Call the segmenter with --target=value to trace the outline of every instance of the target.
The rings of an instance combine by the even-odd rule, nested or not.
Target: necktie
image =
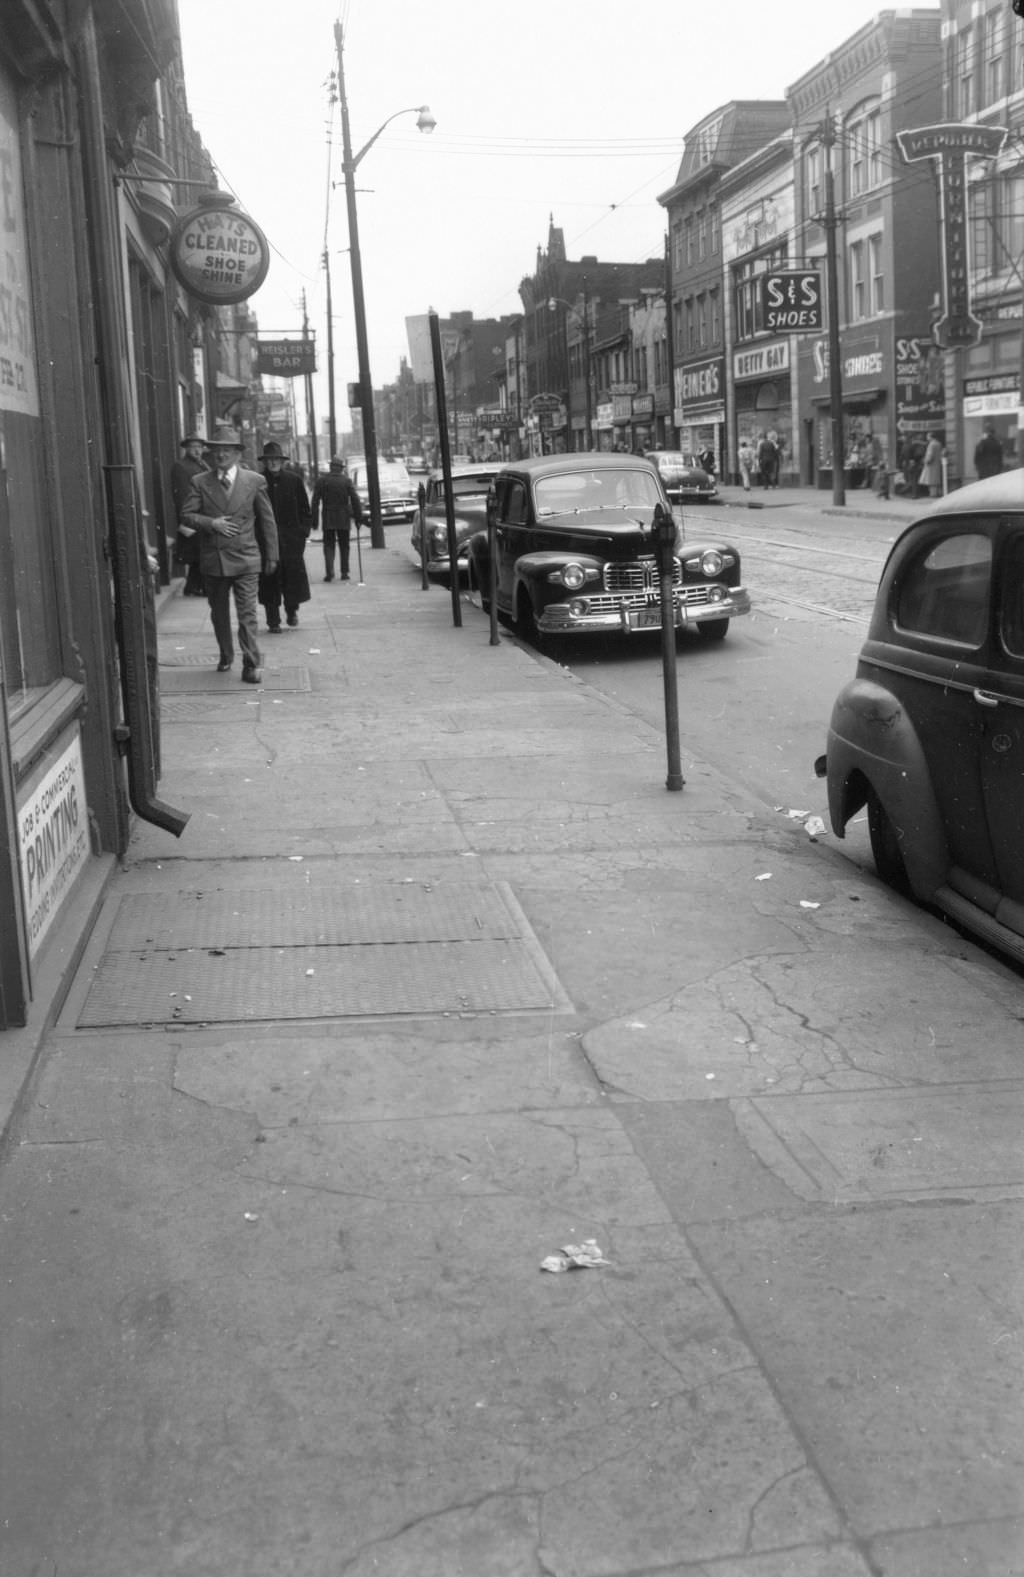
[[[222,486],[226,491],[229,487],[229,474],[225,471],[218,472],[218,478]]]

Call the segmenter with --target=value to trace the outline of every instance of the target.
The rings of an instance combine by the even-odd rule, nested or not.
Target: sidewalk
[[[317,582],[298,629],[266,640],[263,689],[218,674],[205,602],[172,598],[160,615],[165,799],[192,812],[181,842],[142,825],[112,885],[0,1174],[3,1471],[0,1564],[5,1577],[57,1572],[75,1577],[614,1577],[653,1572],[719,1577],[1014,1577],[1024,1569],[1019,1313],[1022,1079],[1019,982],[950,930],[859,875],[831,847],[685,753],[683,793],[666,792],[664,740],[636,717],[502,635],[468,604],[456,630],[448,591],[423,591],[397,526],[383,551],[362,550],[366,584]],[[592,1238],[608,1263],[552,1275],[541,1261]]]
[[[748,493],[738,486],[722,485],[719,490],[720,502],[726,506],[769,510],[797,508],[839,520],[845,517],[890,520],[898,524],[909,523],[927,510],[930,501],[926,496],[915,500],[898,495],[885,499],[869,488],[846,489],[844,505],[835,504],[831,490],[782,486],[773,490],[752,486]]]

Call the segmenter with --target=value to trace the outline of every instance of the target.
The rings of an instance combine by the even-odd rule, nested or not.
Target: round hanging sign
[[[253,220],[233,206],[233,199],[219,192],[205,200],[178,220],[170,237],[169,258],[173,273],[189,294],[211,305],[228,305],[246,300],[260,287],[268,272],[270,260],[269,243]]]

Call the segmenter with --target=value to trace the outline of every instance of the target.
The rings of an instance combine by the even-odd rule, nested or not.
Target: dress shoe
[[[267,634],[278,634],[283,632],[280,624],[276,624],[267,626]]]
[[[233,663],[233,659],[222,658],[217,665],[217,672],[221,673],[229,671],[231,668]]]
[[[324,583],[328,583],[333,582],[334,576],[330,574],[324,576]]]
[[[262,683],[262,669],[258,667],[254,668],[243,668],[241,676],[242,682],[258,685]]]
[[[293,612],[287,615],[287,625],[292,628],[297,627],[299,622],[297,613]]]
[[[344,573],[341,577],[342,581],[346,581],[350,580],[350,576],[348,573]]]

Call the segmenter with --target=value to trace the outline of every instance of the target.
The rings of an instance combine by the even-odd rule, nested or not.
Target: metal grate
[[[159,680],[161,695],[208,694],[243,696],[250,698],[261,689],[272,691],[307,692],[312,689],[308,667],[300,665],[271,668],[265,665],[263,669],[263,678],[259,687],[241,684],[240,665],[236,659],[235,668],[225,673],[218,673],[214,667],[203,670],[186,667],[161,667]]]
[[[128,895],[120,901],[100,964],[93,970],[76,1022],[78,1028],[293,1020],[345,1017],[564,1009],[569,1005],[529,927],[507,889],[497,885],[423,887],[405,883],[321,892],[272,890]]]

